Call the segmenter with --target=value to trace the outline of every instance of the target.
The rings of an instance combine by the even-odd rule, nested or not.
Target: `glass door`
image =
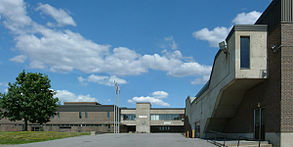
[[[264,117],[264,109],[262,108],[257,108],[259,109],[255,109],[254,112],[254,138],[258,140],[264,140],[265,138],[265,132]]]

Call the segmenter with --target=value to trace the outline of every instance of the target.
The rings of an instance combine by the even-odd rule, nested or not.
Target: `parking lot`
[[[38,146],[47,147],[216,147],[216,146],[204,140],[195,138],[194,139],[186,138],[182,135],[178,133],[166,133],[144,134],[128,134],[123,134],[116,135],[112,134],[101,134],[94,136],[84,136],[68,138],[49,141],[35,143],[16,145],[7,145],[7,147],[40,147]]]

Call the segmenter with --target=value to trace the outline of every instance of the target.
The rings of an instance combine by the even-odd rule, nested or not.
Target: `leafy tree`
[[[3,95],[4,94],[0,93],[0,119],[2,119],[3,113],[1,109],[2,107],[1,106],[2,104],[1,100],[2,100]]]
[[[7,94],[3,94],[0,100],[0,109],[2,109],[2,113],[3,117],[7,118],[12,121],[20,120],[24,120],[24,130],[27,131],[28,121],[32,123],[37,123],[42,124],[48,122],[51,116],[55,113],[57,106],[58,98],[54,98],[53,95],[56,93],[50,89],[51,85],[47,75],[44,75],[40,73],[27,73],[23,70],[18,76],[15,83],[8,83],[8,90]]]

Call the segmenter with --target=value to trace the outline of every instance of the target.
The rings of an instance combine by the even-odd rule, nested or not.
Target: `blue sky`
[[[113,89],[112,81],[116,80],[120,85],[121,92],[120,101],[122,107],[135,107],[135,102],[151,102],[153,107],[183,107],[187,96],[194,96],[208,79],[213,61],[214,56],[218,50],[217,43],[224,40],[233,24],[253,24],[269,4],[271,0],[244,0],[206,1],[184,0],[177,1],[157,0],[100,0],[96,1],[86,0],[42,0],[38,1],[30,0],[0,0],[0,70],[0,92],[7,92],[7,82],[14,82],[19,72],[24,69],[29,72],[39,72],[47,74],[51,80],[52,87],[61,101],[96,101],[103,104],[113,104]]]

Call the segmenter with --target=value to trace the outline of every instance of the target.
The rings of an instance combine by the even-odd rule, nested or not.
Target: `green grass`
[[[71,132],[51,132],[41,131],[37,132],[27,131],[22,131],[18,132],[0,132],[0,144],[22,144],[27,143],[44,141],[57,139],[71,137],[85,135],[89,135],[90,133]]]

